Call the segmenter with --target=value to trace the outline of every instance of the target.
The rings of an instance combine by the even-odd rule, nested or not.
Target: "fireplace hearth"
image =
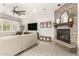
[[[57,29],[57,40],[61,40],[62,41],[70,44],[70,29]]]

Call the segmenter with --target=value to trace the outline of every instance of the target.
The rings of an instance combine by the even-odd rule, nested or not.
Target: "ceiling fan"
[[[25,11],[23,11],[15,10],[19,7],[18,6],[14,6],[16,7],[13,7],[13,14],[16,14],[20,16],[23,15],[25,15]]]

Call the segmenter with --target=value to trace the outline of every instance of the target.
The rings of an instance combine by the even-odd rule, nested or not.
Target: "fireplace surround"
[[[68,3],[63,5],[64,5],[59,8],[55,11],[54,18],[55,18],[55,22],[58,17],[61,17],[61,14],[65,11],[67,11],[67,10],[70,11],[71,10],[72,12],[75,13],[76,16],[75,17],[73,17],[73,27],[68,27],[68,25],[61,25],[61,26],[59,26],[58,27],[54,29],[54,40],[53,40],[55,43],[58,44],[58,46],[62,47],[63,49],[68,50],[71,52],[75,51],[76,52],[77,51],[77,22],[78,22],[78,19],[77,19],[77,4],[76,3]],[[57,39],[57,29],[70,29],[70,41],[66,41],[66,42],[62,40]],[[65,38],[65,36],[63,36],[62,38]],[[69,44],[69,42],[71,43]],[[61,38],[61,37],[60,38]],[[67,39],[67,38],[66,38]],[[73,50],[73,51],[72,50]]]
[[[57,40],[61,40],[62,41],[70,44],[70,29],[57,29]]]

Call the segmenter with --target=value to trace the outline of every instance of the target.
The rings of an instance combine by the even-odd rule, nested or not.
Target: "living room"
[[[78,5],[77,3],[0,3],[0,34],[0,55],[5,56],[58,56],[56,55],[61,56],[59,55],[64,56],[62,55],[71,56],[77,56],[79,53],[79,45],[77,39],[77,23],[78,25],[77,20],[78,22],[77,15],[77,11],[78,13],[77,9]]]

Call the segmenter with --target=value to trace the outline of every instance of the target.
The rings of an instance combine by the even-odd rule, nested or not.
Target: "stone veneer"
[[[58,28],[55,28],[54,33],[55,31],[54,39],[55,37],[55,42],[61,45],[59,46],[63,46],[62,45],[66,47],[67,48],[75,48],[76,50],[77,44],[77,20],[78,22],[77,17],[77,4],[75,3],[67,3],[65,4],[55,11],[55,12],[54,16],[56,21],[57,17],[60,17],[61,15],[64,11],[68,11],[72,10],[73,13],[76,14],[76,15],[73,20],[74,24],[73,22],[73,27],[69,28],[71,27],[68,27],[68,25],[65,25],[63,26],[64,25],[58,26]],[[70,29],[70,40],[71,44],[69,44],[59,40],[57,40],[57,36],[56,38],[57,34],[56,31],[57,33],[57,29]]]

